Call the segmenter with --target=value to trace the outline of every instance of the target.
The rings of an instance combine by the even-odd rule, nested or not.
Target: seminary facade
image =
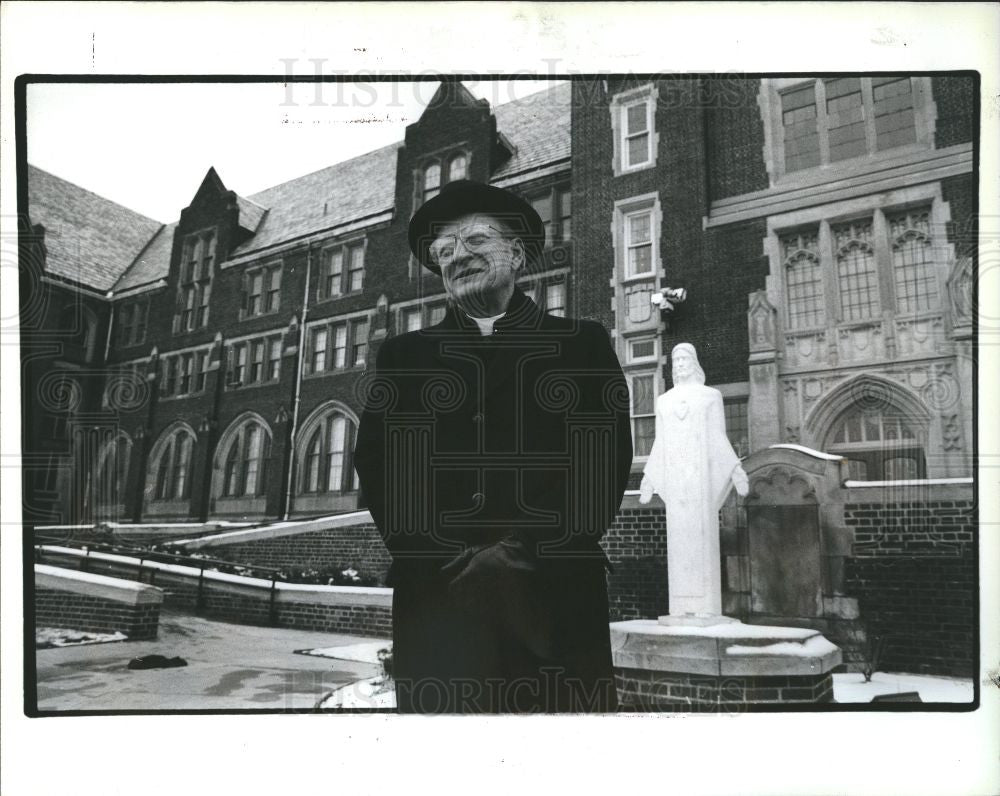
[[[729,437],[741,457],[782,442],[844,455],[856,482],[971,477],[973,437],[972,281],[976,263],[975,80],[973,76],[580,80],[494,108],[455,82],[445,82],[403,141],[246,197],[233,193],[211,169],[176,222],[164,226],[30,165],[22,200],[21,249],[25,512],[29,525],[108,521],[153,523],[237,519],[264,522],[362,509],[352,454],[366,371],[386,337],[438,322],[446,306],[442,283],[411,259],[405,237],[410,215],[448,181],[465,177],[517,191],[535,205],[547,228],[545,256],[518,284],[544,311],[599,320],[612,334],[631,394],[635,488],[653,441],[654,398],[669,387],[669,352],[678,341],[696,345],[709,383],[723,392]],[[650,300],[665,288],[685,288],[688,300],[665,312]]]

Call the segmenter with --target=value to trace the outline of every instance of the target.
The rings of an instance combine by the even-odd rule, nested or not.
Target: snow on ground
[[[296,650],[297,653],[337,659],[376,664],[381,663],[377,653],[382,650],[391,651],[392,643],[386,640],[375,642],[305,650]]]
[[[393,681],[382,676],[357,681],[335,690],[317,704],[318,709],[395,709],[396,705],[395,694],[395,689]]]
[[[924,675],[902,674],[877,672],[872,675],[872,681],[865,684],[863,675],[859,673],[833,674],[834,688],[834,698],[837,703],[869,703],[873,697],[881,695],[917,691],[922,702],[970,703],[974,697],[973,680]]]
[[[37,628],[35,634],[35,649],[46,649],[54,647],[62,647],[122,641],[126,641],[128,637],[124,634],[117,631],[113,633],[100,633],[61,628]]]

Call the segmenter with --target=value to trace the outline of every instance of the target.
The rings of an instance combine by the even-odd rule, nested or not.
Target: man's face
[[[674,383],[682,383],[690,379],[694,374],[694,360],[688,351],[683,350],[673,352],[672,359],[672,372]]]
[[[524,264],[524,251],[520,240],[509,238],[498,218],[482,214],[470,214],[451,222],[442,228],[430,248],[431,255],[439,265],[445,288],[451,298],[469,314],[478,317],[488,317],[504,312],[513,290],[517,271]]]

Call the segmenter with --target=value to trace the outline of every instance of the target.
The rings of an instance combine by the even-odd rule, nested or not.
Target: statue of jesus
[[[656,400],[655,437],[640,486],[640,503],[648,503],[654,492],[660,495],[666,505],[668,569],[669,615],[660,619],[671,624],[709,624],[713,618],[722,622],[721,571],[718,513],[732,486],[742,497],[748,493],[748,479],[726,435],[722,396],[719,391],[704,385],[705,377],[692,344],[680,343],[672,349],[672,378],[674,386]]]

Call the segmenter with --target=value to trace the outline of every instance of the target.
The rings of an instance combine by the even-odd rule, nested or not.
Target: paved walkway
[[[310,710],[337,687],[380,674],[380,665],[298,654],[294,650],[345,646],[376,641],[370,638],[322,632],[249,626],[166,612],[161,614],[157,641],[118,642],[36,650],[38,709],[46,711],[81,710],[247,709]],[[168,669],[130,670],[126,667],[132,658],[152,654],[183,657],[189,666]]]

